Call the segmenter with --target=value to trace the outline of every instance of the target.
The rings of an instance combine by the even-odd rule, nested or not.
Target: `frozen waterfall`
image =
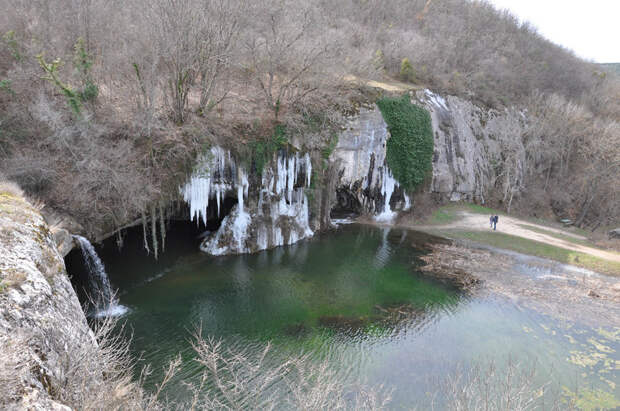
[[[189,181],[181,190],[184,199],[190,206],[190,217],[198,223],[202,220],[206,226],[207,220],[207,213],[210,199],[215,198],[217,205],[218,217],[226,193],[232,190],[233,186],[228,182],[227,175],[233,173],[235,169],[235,164],[228,151],[216,146],[211,148],[209,152],[201,157],[198,161]]]
[[[390,202],[393,193],[395,189],[398,184],[394,178],[390,169],[386,166],[384,169],[381,190],[382,195],[384,199],[384,203],[382,212],[375,217],[376,221],[386,222],[390,222],[394,217],[396,213],[391,209]]]
[[[217,232],[206,238],[201,245],[202,250],[213,255],[248,253],[283,245],[291,244],[314,234],[309,225],[309,207],[305,189],[311,185],[312,166],[309,154],[278,152],[266,166],[262,173],[261,187],[253,191],[258,198],[254,199],[248,197],[249,189],[248,175],[246,170],[235,162],[229,152],[219,147],[213,147],[208,153],[200,158],[188,182],[180,190],[184,199],[190,205],[190,217],[199,223],[201,218],[206,225],[210,200],[216,199],[219,215],[221,205],[226,197],[236,195],[237,203],[223,220]]]

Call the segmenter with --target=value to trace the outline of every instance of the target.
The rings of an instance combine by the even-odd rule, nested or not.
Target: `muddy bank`
[[[431,244],[432,252],[422,258],[427,264],[422,270],[444,279],[448,279],[460,285],[472,293],[487,293],[498,294],[516,301],[521,305],[533,309],[562,321],[580,322],[592,326],[618,326],[620,322],[620,282],[617,278],[601,275],[590,271],[540,258],[463,242],[456,242],[452,244]]]

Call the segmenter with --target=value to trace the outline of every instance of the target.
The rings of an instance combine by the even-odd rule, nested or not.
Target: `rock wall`
[[[525,148],[522,141],[522,133],[526,119],[523,113],[512,110],[498,111],[481,108],[468,101],[452,96],[444,98],[425,89],[415,94],[414,99],[428,110],[431,116],[434,135],[433,175],[430,192],[438,195],[442,200],[475,202],[485,204],[491,192],[501,193],[509,189],[517,189],[524,178],[525,164]]]
[[[387,126],[378,107],[374,106],[368,108],[361,108],[359,114],[349,119],[338,139],[338,144],[329,159],[338,170],[336,186],[337,196],[337,207],[343,210],[350,210],[359,214],[379,214],[379,219],[389,219],[393,210],[402,210],[408,208],[409,198],[405,193],[401,192],[386,163],[386,144],[389,137]]]
[[[52,234],[38,210],[23,199],[19,194],[0,191],[0,408],[29,409],[68,409],[62,402],[79,403],[71,400],[84,394],[67,388],[67,381],[72,378],[68,371],[74,358],[84,351],[83,347],[96,347],[94,336],[87,323],[78,299],[66,274],[63,258],[59,254]],[[94,379],[98,378],[95,372],[89,376]]]
[[[390,133],[377,105],[360,108],[359,113],[348,118],[327,163],[318,155],[326,175],[322,192],[313,188],[313,195],[321,195],[319,210],[310,210],[307,192],[311,182],[312,164],[309,153],[279,151],[260,176],[250,176],[228,151],[215,147],[198,161],[193,174],[182,190],[184,198],[190,205],[191,218],[206,224],[209,215],[221,218],[221,205],[232,200],[235,204],[227,213],[217,230],[206,235],[201,247],[203,251],[215,255],[246,253],[290,244],[313,235],[313,231],[327,228],[331,225],[330,212],[372,215],[379,221],[389,221],[400,211],[410,209],[411,200],[394,178],[386,162],[386,146]],[[429,191],[444,201],[472,201],[485,204],[490,191],[509,193],[506,188],[518,189],[525,167],[525,153],[520,134],[525,119],[521,113],[508,110],[504,112],[482,109],[467,101],[454,97],[444,98],[424,89],[412,96],[413,102],[425,107],[431,114],[435,144],[432,179]]]

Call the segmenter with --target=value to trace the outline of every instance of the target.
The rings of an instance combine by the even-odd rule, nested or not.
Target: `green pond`
[[[123,317],[126,332],[132,333],[132,349],[141,366],[150,364],[155,372],[146,381],[150,389],[161,379],[163,367],[180,352],[185,364],[168,389],[170,397],[183,399],[188,394],[180,380],[196,378],[202,368],[193,360],[192,333],[200,326],[203,335],[222,339],[225,344],[244,344],[254,348],[271,341],[272,352],[282,357],[301,352],[311,353],[314,358],[332,361],[335,368],[349,370],[346,378],[359,379],[370,385],[382,384],[393,390],[390,407],[395,409],[428,408],[430,393],[440,391],[441,382],[461,367],[492,362],[500,365],[515,360],[523,367],[536,367],[536,380],[560,392],[599,390],[620,399],[620,329],[593,327],[584,324],[560,322],[520,306],[518,302],[487,293],[470,294],[419,271],[425,244],[437,240],[417,232],[358,225],[344,225],[339,229],[293,245],[251,255],[214,257],[203,254],[194,247],[171,247],[158,264],[120,256],[108,249],[102,255],[121,304],[130,309]],[[443,394],[439,392],[437,402],[441,404]]]

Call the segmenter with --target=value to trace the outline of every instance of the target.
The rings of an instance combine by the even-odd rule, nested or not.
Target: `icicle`
[[[117,236],[116,240],[118,249],[121,250],[123,246],[124,240],[123,242],[122,230],[119,229],[117,232]]]
[[[159,212],[160,220],[160,231],[162,242],[162,248],[161,246],[162,254],[165,250],[166,228],[165,223],[165,210],[161,204],[160,205],[160,214]]]
[[[305,161],[306,171],[306,186],[310,188],[312,171],[312,166],[310,157],[308,153],[306,153],[304,157]]]
[[[381,192],[384,198],[383,210],[380,214],[376,216],[376,221],[390,221],[394,218],[394,213],[390,207],[390,200],[397,184],[393,177],[391,172],[387,166],[384,166],[383,177],[381,189]]]
[[[151,205],[151,219],[152,241],[152,246],[154,253],[154,257],[156,261],[158,258],[158,251],[157,228],[157,218],[156,209],[155,205]]]
[[[216,193],[217,209],[217,213],[219,219],[220,213],[220,200],[221,188],[220,184],[217,184],[216,187]]]
[[[292,156],[288,158],[287,165],[287,198],[289,202],[293,202],[292,196],[294,187],[295,171],[295,158],[296,157]]]
[[[238,210],[240,214],[244,213],[244,181],[245,177],[242,170],[240,168],[238,171],[237,192],[238,206]]]
[[[144,211],[142,211],[141,214],[143,230],[143,235],[144,247],[148,255],[149,253],[150,255],[150,250],[148,244],[147,235],[147,231],[146,227],[147,223],[146,217],[144,213]]]
[[[295,173],[294,171],[295,177],[295,184],[297,184],[299,175],[299,173],[301,166],[299,159],[299,154],[297,153],[295,153]]]

